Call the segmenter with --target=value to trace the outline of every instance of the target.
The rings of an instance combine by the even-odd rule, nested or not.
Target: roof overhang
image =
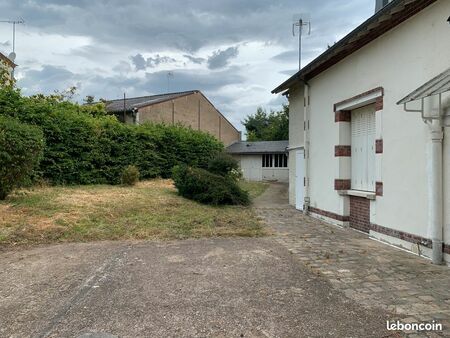
[[[371,42],[416,14],[438,0],[394,0],[387,5],[331,47],[294,75],[274,89],[272,93],[278,93],[283,92],[288,89],[299,81],[304,83],[313,78]]]
[[[414,101],[419,100],[432,96],[441,94],[445,92],[450,91],[450,68],[440,74],[424,84],[415,90],[399,101],[397,103],[398,105],[403,104]]]

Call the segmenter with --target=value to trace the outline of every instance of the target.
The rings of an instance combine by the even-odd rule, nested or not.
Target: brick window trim
[[[337,190],[350,190],[351,188],[351,179],[335,179],[334,184],[334,189]]]
[[[375,188],[376,196],[383,196],[383,182],[377,181],[375,184]]]
[[[349,110],[337,110],[339,111],[335,111],[335,122],[351,122],[351,111]]]
[[[332,219],[343,222],[348,222],[349,220],[349,216],[345,216],[341,215],[331,212],[327,211],[317,208],[313,207],[309,207],[308,210],[313,213],[316,214],[327,217],[331,219]]]
[[[375,150],[376,154],[382,154],[383,152],[383,139],[377,139],[375,142]]]
[[[362,98],[366,96],[368,96],[379,91],[380,93],[381,91],[381,95],[376,98],[375,101],[375,107],[376,111],[384,109],[383,108],[383,107],[384,88],[380,86],[359,94],[347,99],[338,102],[334,104],[333,109],[335,113],[338,111],[337,108],[339,105],[342,105]]]
[[[349,145],[336,145],[335,148],[335,157],[351,157],[351,146]]]

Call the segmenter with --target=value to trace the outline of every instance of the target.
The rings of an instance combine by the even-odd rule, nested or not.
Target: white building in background
[[[250,142],[243,141],[239,142],[236,142],[227,147],[226,151],[238,160],[245,179],[249,181],[269,181],[288,182],[289,174],[287,153],[288,141],[270,141]]]
[[[13,72],[16,66],[16,64],[10,59],[6,56],[0,52],[0,76],[6,76],[6,79],[0,79],[1,83],[8,82],[12,80],[13,80]]]
[[[450,0],[395,0],[376,3],[385,5],[370,18],[278,87],[272,92],[287,95],[290,103],[289,176],[289,199],[291,204],[313,216],[338,225],[348,226],[367,233],[375,238],[432,258],[438,264],[443,258],[450,263],[450,133],[449,129],[450,101]]]

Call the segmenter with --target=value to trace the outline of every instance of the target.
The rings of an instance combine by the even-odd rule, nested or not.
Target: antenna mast
[[[299,49],[299,70],[301,70],[302,50],[302,41],[303,27],[307,26],[308,28],[307,35],[310,35],[311,29],[311,22],[304,19],[308,16],[304,14],[303,14],[302,15],[294,16],[294,22],[292,25],[292,33],[294,37],[296,34],[295,29],[296,31],[296,27],[298,27]]]
[[[13,39],[12,44],[13,42],[13,48],[12,52],[15,53],[15,34],[16,24],[23,24],[26,22],[21,18],[18,20],[0,20],[0,22],[5,23],[7,23],[12,24],[13,28]]]
[[[174,77],[174,73],[171,71],[170,70],[167,74],[167,93],[171,92],[170,91],[170,79]]]

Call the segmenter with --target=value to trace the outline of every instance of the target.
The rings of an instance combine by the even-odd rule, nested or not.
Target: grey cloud
[[[78,85],[79,87],[79,78],[73,73],[62,67],[57,67],[50,65],[44,65],[41,70],[28,70],[23,73],[24,77],[18,81],[18,86],[25,89],[26,94],[43,93],[51,93],[55,90],[64,90],[71,86]]]
[[[286,51],[276,55],[271,58],[272,60],[282,62],[296,62],[294,61],[298,60],[298,50],[289,50],[291,51]]]
[[[136,70],[145,70],[147,66],[147,62],[145,58],[140,54],[138,54],[134,56],[130,56],[130,58]]]
[[[125,2],[117,0],[103,1],[66,1],[62,0],[18,1],[0,0],[0,12],[9,14],[9,18],[23,16],[28,24],[19,29],[36,29],[42,32],[87,36],[92,37],[95,42],[151,52],[157,52],[161,50],[179,50],[192,52],[209,45],[227,45],[249,41],[277,42],[287,46],[292,44],[293,39],[290,33],[292,13],[305,12],[311,13],[313,24],[312,40],[320,37],[321,44],[331,43],[351,26],[361,22],[362,13],[373,13],[373,0],[351,0],[344,2],[337,0],[320,1],[306,0],[300,2],[296,0],[287,0],[276,2],[269,0],[234,0],[222,1],[200,0],[175,1],[157,0],[138,0]],[[324,35],[328,36],[328,41],[324,43],[323,39]]]
[[[208,57],[207,63],[209,69],[215,69],[222,68],[228,65],[230,59],[237,57],[237,56],[239,52],[237,45],[236,47],[230,47],[224,50],[218,50],[214,52],[213,53],[210,57]]]
[[[161,64],[173,63],[177,61],[176,59],[166,56],[160,56],[158,53],[155,57],[151,57],[147,58],[146,65],[151,68],[153,68]]]
[[[186,58],[190,61],[196,64],[202,64],[205,60],[205,59],[200,57],[196,57],[186,54],[185,54],[182,56]]]

